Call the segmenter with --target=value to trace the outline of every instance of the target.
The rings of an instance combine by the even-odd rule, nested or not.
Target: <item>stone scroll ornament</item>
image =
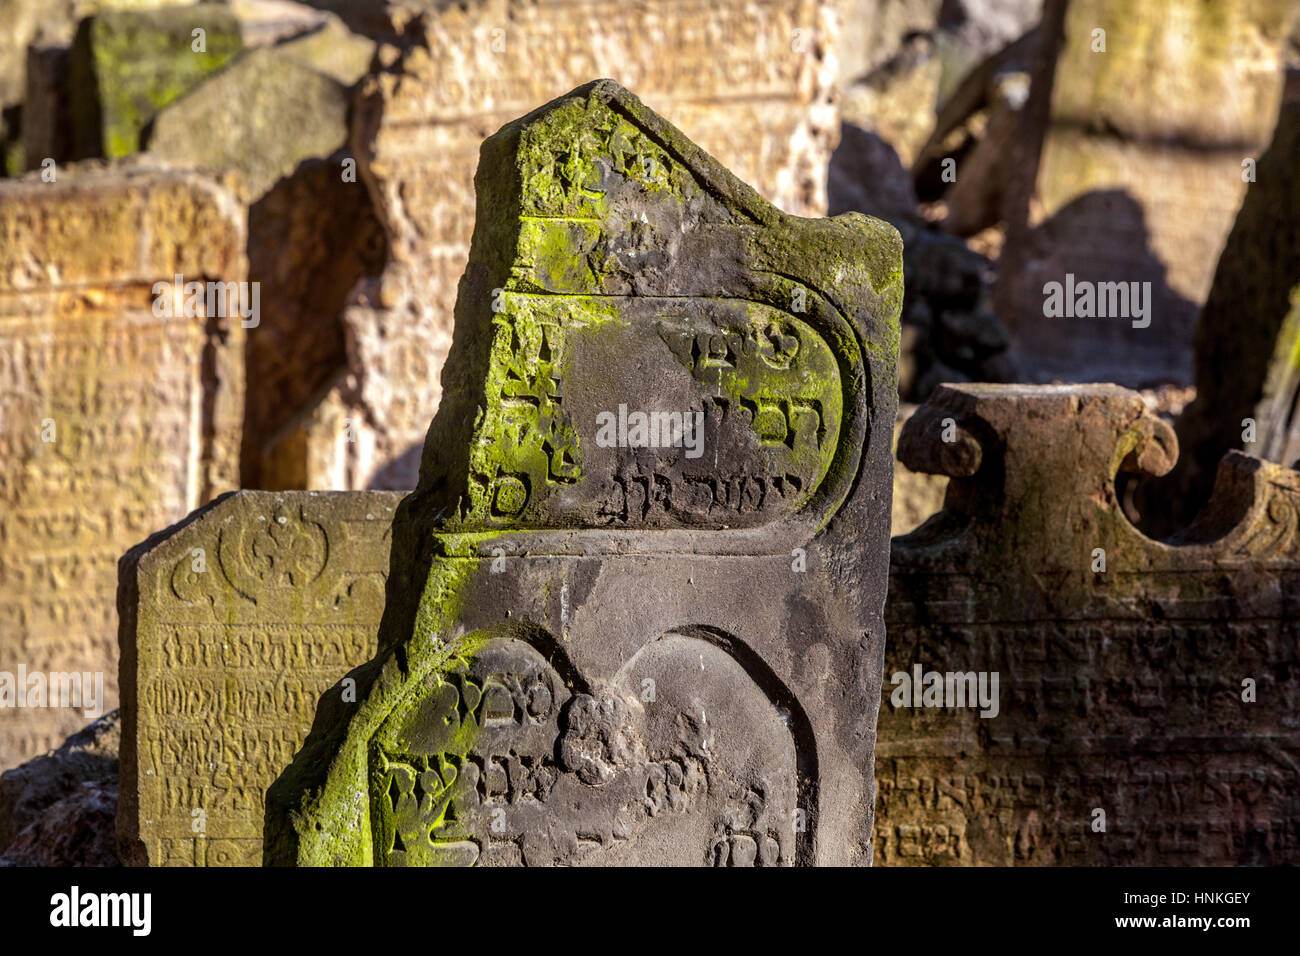
[[[1193,523],[1175,537],[1156,542],[1135,528],[1121,507],[1126,481],[1168,473],[1179,455],[1173,429],[1149,412],[1139,394],[1111,385],[1027,386],[941,385],[902,429],[898,459],[912,470],[950,477],[944,509],[915,531],[893,540],[887,620],[890,634],[880,715],[876,863],[887,865],[1293,865],[1300,861],[1300,736],[1296,735],[1300,570],[1300,473],[1233,451],[1221,460],[1212,497]],[[978,706],[946,693],[900,693],[911,673],[931,670],[956,689],[953,675],[999,675],[997,697]]]
[[[810,221],[779,212],[615,82],[585,85],[503,128],[483,144],[476,181],[477,219],[468,268],[460,283],[453,348],[444,373],[444,399],[425,443],[419,487],[398,509],[378,656],[324,695],[308,744],[268,793],[266,862],[297,865],[648,864],[780,865],[870,863],[872,850],[874,720],[881,689],[902,246],[891,226],[856,214]]]

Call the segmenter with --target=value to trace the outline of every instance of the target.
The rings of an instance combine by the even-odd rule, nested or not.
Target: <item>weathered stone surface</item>
[[[243,392],[243,329],[239,320],[219,316],[165,319],[154,315],[154,284],[176,276],[237,282],[245,279],[244,214],[227,187],[206,177],[131,164],[119,169],[64,168],[52,184],[35,175],[0,185],[0,673],[103,675],[103,711],[117,705],[114,593],[116,561],[130,544],[238,483],[238,451]],[[0,709],[0,767],[9,767],[53,747],[86,722],[82,707],[13,708],[11,698]]]
[[[238,168],[244,175],[246,202],[256,202],[305,160],[330,156],[346,144],[348,102],[344,85],[275,48],[261,48],[238,57],[228,67],[157,113],[148,142],[148,153],[181,166],[212,170]],[[336,179],[342,179],[337,165],[333,172]]]
[[[1134,387],[1160,381],[1190,382],[1195,318],[1209,291],[1213,269],[1244,193],[1242,160],[1259,155],[1269,142],[1282,93],[1281,46],[1296,5],[1290,0],[1155,0],[1135,6],[1125,0],[1050,0],[1044,17],[1041,57],[1018,130],[1007,196],[1008,233],[1000,264],[997,310],[1008,322],[1022,356],[1022,372],[1045,381],[1056,375],[1070,381],[1110,380]],[[1044,312],[1044,284],[1065,281],[1068,273],[1078,282],[1151,283],[1150,325],[1135,328],[1129,318],[1048,318]],[[1105,52],[1093,52],[1098,29],[1105,31]]]
[[[653,0],[632,10],[616,0],[537,5],[526,0],[488,0],[465,7],[453,5],[410,19],[399,44],[381,49],[382,70],[362,84],[353,148],[389,237],[390,256],[382,278],[364,285],[346,316],[355,417],[364,433],[352,449],[357,487],[412,488],[416,482],[420,444],[441,396],[440,370],[450,347],[456,283],[464,268],[474,220],[472,179],[480,143],[506,122],[595,77],[609,76],[642,93],[645,100],[785,211],[805,215],[824,215],[826,166],[839,126],[833,99],[836,12],[833,0],[688,2]]]
[[[1300,474],[1234,452],[1222,461],[1214,499],[1186,534],[1162,544],[1131,526],[1119,507],[1116,474],[1166,473],[1178,453],[1173,431],[1149,413],[1139,395],[1113,386],[963,386],[944,386],[910,419],[899,442],[899,459],[912,469],[950,475],[944,512],[893,544],[887,623],[889,628],[877,750],[877,860],[887,865],[1280,864],[1300,862],[1296,722],[1300,693],[1294,680],[1300,600]],[[894,676],[917,667],[939,673],[1000,675],[995,716],[968,706],[914,706]],[[1255,702],[1242,699],[1247,678],[1256,686]],[[1098,809],[1105,813],[1104,832],[1094,830]]]
[[[196,0],[0,0],[0,22],[6,27],[0,34],[0,107],[7,108],[23,101],[25,88],[24,63],[27,49],[33,45],[66,47],[72,42],[78,23],[87,16],[112,10],[125,9],[138,11],[170,6],[193,6]]]
[[[1239,449],[1288,466],[1300,459],[1300,424],[1295,417],[1300,371],[1300,208],[1300,105],[1299,101],[1282,109],[1272,146],[1258,159],[1255,184],[1250,185],[1218,266],[1196,334],[1196,397],[1176,425],[1184,455],[1168,481],[1150,483],[1147,512],[1159,517],[1161,527],[1171,530],[1185,525],[1211,493],[1217,461],[1228,449]],[[1245,444],[1246,419],[1255,421],[1254,444]]]
[[[482,145],[475,238],[457,302],[456,340],[443,377],[448,390],[425,445],[419,489],[399,508],[379,654],[354,676],[357,704],[342,684],[323,695],[312,737],[267,797],[269,863],[426,865],[530,863],[839,864],[871,861],[873,718],[879,675],[902,244],[887,224],[856,215],[809,221],[780,213],[612,80],[582,87],[504,128]],[[692,431],[654,446],[607,430],[626,410],[689,414]]]
[[[841,106],[843,120],[880,137],[898,152],[903,164],[910,168],[934,129],[943,64],[936,52],[934,38],[926,33],[910,36],[896,55],[846,88]],[[870,180],[861,184],[870,189]]]
[[[844,0],[841,4],[842,25],[841,32],[841,48],[837,58],[841,84],[846,87],[883,65],[900,51],[910,36],[930,34],[936,29],[943,0]]]
[[[364,185],[342,180],[338,157],[303,163],[249,208],[249,279],[260,282],[263,322],[247,337],[248,384],[241,465],[242,487],[271,490],[292,489],[326,490],[355,487],[358,482],[346,470],[359,456],[346,454],[345,444],[368,435],[352,425],[356,412],[341,398],[346,380],[346,341],[342,314],[350,293],[360,279],[380,273],[386,253],[384,234]]]
[[[50,807],[72,795],[84,784],[106,784],[116,789],[118,774],[118,755],[120,744],[120,710],[114,710],[68,738],[57,750],[37,757],[0,774],[0,855],[4,854],[20,833],[41,818]]]
[[[375,51],[376,42],[351,31],[336,17],[330,16],[318,29],[284,41],[276,47],[276,51],[290,56],[349,87],[355,84],[367,72]]]
[[[227,7],[215,3],[141,11],[108,11],[82,21],[69,55],[68,67],[71,89],[73,159],[126,156],[140,148],[140,134],[159,109],[178,99],[238,54],[241,44],[239,23]],[[203,51],[195,51],[195,29],[205,30]],[[37,164],[28,155],[29,169]]]
[[[114,780],[81,783],[66,797],[48,807],[43,815],[19,833],[7,851],[0,855],[0,866],[25,866],[48,867],[90,866],[105,867],[121,865],[116,855],[113,836],[113,824],[117,801],[117,786]]]
[[[89,137],[82,133],[82,152],[74,151],[74,102],[86,107],[80,118],[86,119],[95,107],[83,89],[73,90],[68,57],[80,20],[116,9],[138,14],[162,7],[192,8],[173,15],[183,20],[213,9],[209,4],[198,10],[193,0],[0,0],[0,22],[14,25],[13,46],[6,48],[0,35],[0,107],[12,105],[12,128],[21,130],[21,144],[11,151],[11,159],[26,162],[15,169],[36,169],[46,157],[62,163],[81,155],[99,155],[99,150],[83,142]],[[374,42],[350,34],[334,15],[286,0],[232,0],[216,10],[226,30],[230,27],[230,13],[238,22],[237,46],[248,49],[282,42],[282,51],[349,86],[365,68]],[[194,85],[188,77],[179,92],[154,93],[159,101],[148,104],[148,115]],[[146,43],[131,54],[139,59],[156,55],[158,49]],[[192,52],[193,36],[185,34],[184,49]]]
[[[842,93],[841,114],[844,121],[878,135],[897,150],[905,165],[914,167],[920,151],[971,78],[1036,25],[1041,16],[1041,0],[843,0],[844,21],[838,59]]]
[[[275,493],[242,491],[223,498],[133,549],[122,559],[118,597],[121,620],[123,737],[118,842],[122,860],[130,865],[258,865],[262,859],[264,791],[290,761],[307,734],[320,693],[373,653],[383,604],[392,515],[401,495],[383,492],[344,495],[312,492]]]
[[[305,403],[301,409],[259,445],[257,454],[262,466],[255,484],[270,490],[345,488],[355,483],[348,468],[356,458],[349,453],[347,446],[352,435],[352,411],[345,397],[351,393],[347,373],[339,373]]]
[[[944,67],[938,105],[944,106],[960,87],[964,78],[995,53],[1009,46],[1037,26],[1043,16],[1045,0],[944,0],[937,22],[936,45]]]
[[[304,36],[322,28],[331,22],[339,22],[333,15],[308,5],[287,0],[223,0],[239,22],[243,42],[246,47],[266,46]]]
[[[831,214],[855,211],[882,218],[896,226],[904,240],[905,293],[899,371],[900,398],[912,402],[923,401],[940,382],[981,381],[1002,382],[1014,379],[1014,369],[1007,354],[1011,339],[992,308],[995,264],[960,239],[935,229],[922,215],[911,177],[893,147],[878,135],[845,122],[841,140],[831,160],[828,181]]]
[[[918,194],[925,201],[942,200],[947,211],[942,223],[946,230],[965,237],[999,223],[1005,211],[1007,183],[1023,173],[1013,163],[1012,146],[1027,105],[1034,63],[1039,54],[1041,31],[1036,27],[983,61],[969,73],[940,110],[930,139],[921,150],[914,167]]]

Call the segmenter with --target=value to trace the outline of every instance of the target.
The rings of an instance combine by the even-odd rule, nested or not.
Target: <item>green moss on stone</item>
[[[98,151],[108,159],[124,156],[141,149],[140,134],[161,108],[173,103],[227,63],[241,50],[241,40],[238,22],[227,8],[213,5],[141,11],[113,11],[96,16],[83,27],[74,51],[73,74],[81,80],[76,95],[80,105],[77,137],[81,151],[89,153],[92,145],[85,140],[97,125],[99,133]],[[204,29],[204,50],[195,52],[193,30]],[[93,104],[98,104],[98,117],[87,115]]]

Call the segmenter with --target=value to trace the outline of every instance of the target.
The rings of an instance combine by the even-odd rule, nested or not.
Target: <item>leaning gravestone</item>
[[[117,703],[117,648],[113,598],[116,563],[123,550],[154,528],[177,519],[238,482],[238,447],[242,415],[244,330],[239,320],[217,314],[159,318],[154,284],[163,279],[170,290],[174,277],[243,281],[245,221],[227,185],[204,176],[130,164],[112,169],[60,168],[53,183],[36,174],[0,185],[0,770],[43,753]],[[74,696],[94,696],[102,688],[97,705],[69,706]]]
[[[457,305],[456,340],[443,377],[447,396],[429,433],[419,486],[396,516],[388,599],[376,658],[323,697],[311,739],[268,795],[267,862],[304,865],[611,864],[841,864],[870,862],[875,709],[880,687],[901,245],[891,226],[859,215],[807,221],[780,213],[622,88],[607,79],[578,89],[498,131],[481,149],[476,230]]]

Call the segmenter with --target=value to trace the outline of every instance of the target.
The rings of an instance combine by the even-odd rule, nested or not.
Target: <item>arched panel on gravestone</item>
[[[702,865],[786,865],[811,859],[815,764],[810,725],[789,691],[734,637],[709,629],[690,626],[647,641],[615,674],[586,680],[573,669],[561,644],[541,628],[509,626],[461,639],[447,667],[420,678],[379,728],[368,748],[370,817],[376,864],[402,866],[614,864]]]

